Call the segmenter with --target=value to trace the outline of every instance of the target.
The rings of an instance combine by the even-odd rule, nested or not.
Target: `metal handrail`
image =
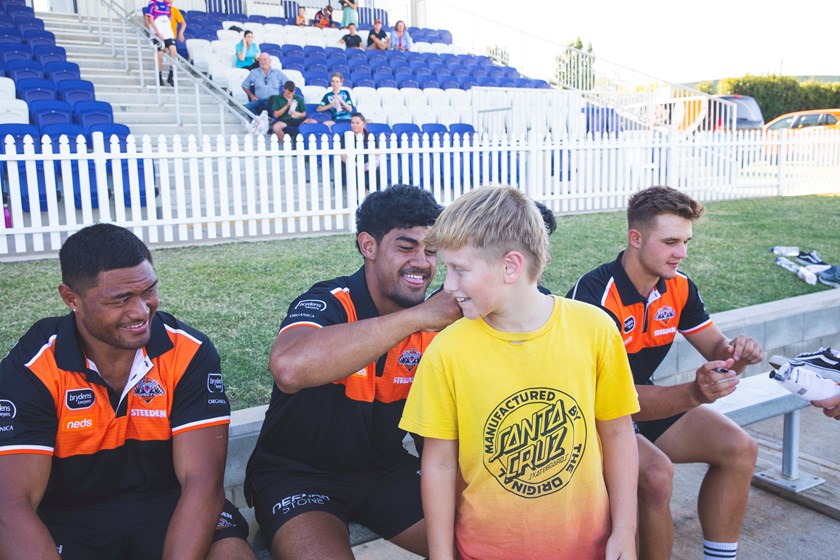
[[[249,123],[254,116],[243,104],[208,78],[189,61],[176,53],[174,59],[164,50],[164,59],[171,63],[175,69],[174,74],[175,114],[177,125],[182,123],[180,94],[178,86],[179,75],[187,76],[194,83],[195,107],[199,106],[200,91],[204,92],[219,103],[219,116],[223,134],[225,134],[224,114],[227,109],[243,125]],[[147,54],[151,51],[155,66],[155,75],[160,73],[155,47],[151,42],[151,33],[133,18],[139,11],[129,11],[112,0],[100,0],[96,4],[97,10],[96,16],[100,40],[104,45],[104,36],[102,32],[102,17],[100,9],[103,5],[108,12],[109,37],[114,38],[113,15],[123,22],[122,33],[125,67],[128,71],[128,50],[127,30],[133,31],[136,40],[137,56],[141,87],[146,85],[143,69],[143,51]],[[160,82],[154,79],[158,104],[162,103]],[[199,133],[198,137],[202,136],[202,113],[199,109],[197,113]],[[116,55],[115,42],[111,40],[112,54]],[[91,18],[88,18],[88,29],[92,32]],[[144,41],[148,46],[142,47]]]

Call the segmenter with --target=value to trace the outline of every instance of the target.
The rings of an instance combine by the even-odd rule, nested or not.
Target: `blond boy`
[[[635,558],[637,451],[630,415],[639,409],[625,350],[609,316],[592,306],[541,293],[536,286],[547,260],[547,234],[535,203],[517,190],[504,187],[484,187],[462,196],[444,211],[425,240],[438,250],[447,270],[444,289],[456,298],[465,316],[438,335],[423,356],[399,427],[424,436],[421,485],[431,559],[539,559],[550,558],[627,560]]]

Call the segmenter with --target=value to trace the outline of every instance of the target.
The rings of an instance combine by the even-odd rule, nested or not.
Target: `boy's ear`
[[[513,284],[517,282],[522,274],[526,274],[526,260],[521,252],[513,250],[508,252],[502,257],[504,269],[504,280],[506,284]]]
[[[357,239],[360,250],[364,258],[372,260],[375,259],[378,244],[375,238],[367,232],[360,232]]]

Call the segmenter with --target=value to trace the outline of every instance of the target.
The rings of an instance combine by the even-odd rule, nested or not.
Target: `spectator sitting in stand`
[[[269,98],[278,94],[282,85],[289,79],[279,70],[271,68],[270,54],[263,52],[258,56],[259,67],[252,70],[242,83],[242,88],[248,96],[250,101],[244,105],[248,110],[258,116],[262,111],[267,111],[270,107]]]
[[[413,42],[407,30],[404,22],[400,20],[396,22],[393,30],[390,35],[390,48],[394,50],[407,51],[413,47]]]
[[[307,119],[305,103],[302,97],[295,94],[296,86],[293,81],[286,81],[283,87],[283,91],[282,95],[277,95],[273,97],[272,114],[276,121],[273,126],[273,130],[280,141],[284,140],[286,127],[296,127],[303,123],[316,123],[315,119]]]
[[[382,21],[379,19],[375,19],[373,27],[368,36],[367,43],[367,49],[384,50],[388,50],[389,38],[387,32],[382,27]]]
[[[331,120],[325,121],[324,124],[331,128],[335,122],[346,122],[351,120],[351,115],[355,110],[349,92],[346,90],[342,89],[343,81],[343,75],[337,72],[332,74],[330,82],[332,89],[325,94],[316,110],[319,112],[331,111]]]
[[[298,13],[296,17],[296,25],[301,27],[310,25],[306,17],[306,10],[303,6],[298,8]]]
[[[356,34],[356,26],[354,23],[350,23],[347,27],[348,33],[342,37],[339,41],[340,44],[344,44],[348,48],[357,48],[362,49],[361,41],[361,37]]]
[[[236,67],[252,70],[259,67],[259,63],[255,60],[259,54],[259,50],[257,46],[254,42],[254,38],[253,34],[250,30],[246,30],[241,41],[236,46]]]
[[[371,138],[372,136],[366,128],[366,119],[362,113],[354,112],[352,114],[350,123],[351,129],[356,139],[356,147],[365,150],[370,147]],[[376,169],[380,163],[381,154],[376,153],[374,154],[362,153],[356,161],[357,165],[361,164],[364,173],[365,197],[370,193],[370,185],[371,171]],[[340,157],[342,164],[342,176],[347,177],[347,172],[346,167],[347,155],[343,153]],[[342,149],[346,147],[345,137],[343,134],[340,141]],[[378,183],[376,190],[379,190]]]
[[[314,25],[321,28],[334,27],[332,16],[332,8],[329,4],[322,9],[317,12],[314,21]]]

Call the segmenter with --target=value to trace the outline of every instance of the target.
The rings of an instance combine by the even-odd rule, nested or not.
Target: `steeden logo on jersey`
[[[483,465],[505,490],[524,498],[535,498],[556,492],[566,486],[574,475],[585,451],[587,439],[586,422],[574,397],[553,388],[537,387],[516,392],[498,404],[488,417],[483,430],[484,445]]]
[[[148,377],[144,377],[133,389],[134,394],[144,401],[145,403],[149,404],[155,397],[164,395],[165,391],[157,381]]]

